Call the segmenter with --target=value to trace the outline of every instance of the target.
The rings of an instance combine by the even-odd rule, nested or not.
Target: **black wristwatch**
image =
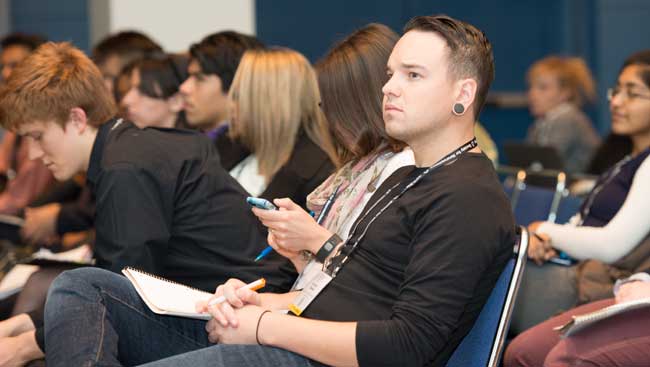
[[[315,255],[315,257],[319,262],[323,263],[331,253],[336,247],[336,246],[342,242],[342,240],[337,234],[333,234],[321,247]]]

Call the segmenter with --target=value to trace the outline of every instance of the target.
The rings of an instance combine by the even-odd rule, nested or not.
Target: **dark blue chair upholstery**
[[[570,196],[563,197],[560,203],[557,213],[557,218],[556,223],[562,224],[567,222],[570,218],[578,212],[583,201],[583,199],[572,195],[568,195]]]
[[[519,197],[515,207],[513,209],[514,214],[517,224],[526,226],[534,221],[544,221],[548,219],[555,194],[555,191],[545,188],[537,187],[528,185],[526,188],[519,193]]]
[[[502,353],[508,329],[515,298],[518,291],[527,257],[528,234],[525,228],[519,227],[518,243],[514,247],[513,255],[502,272],[491,294],[472,328],[454,352],[448,362],[446,367],[474,367],[497,366]]]

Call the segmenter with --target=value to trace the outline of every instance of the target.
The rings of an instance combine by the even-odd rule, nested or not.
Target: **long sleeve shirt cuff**
[[[618,295],[617,294],[621,286],[624,284],[636,281],[649,282],[650,282],[650,274],[643,272],[639,272],[641,273],[636,273],[632,275],[629,277],[617,280],[615,283],[613,291],[614,295]]]

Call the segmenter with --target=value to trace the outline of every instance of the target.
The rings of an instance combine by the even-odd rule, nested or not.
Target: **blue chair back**
[[[578,197],[571,195],[562,198],[557,213],[557,218],[556,222],[562,224],[568,222],[570,218],[578,212],[583,202],[583,198]]]
[[[513,211],[517,224],[526,225],[526,226],[534,221],[544,221],[548,219],[552,206],[555,195],[555,191],[545,188],[537,187],[528,185],[526,188],[519,193],[519,197],[513,210]]]
[[[527,257],[528,233],[524,227],[518,227],[518,240],[514,247],[513,256],[508,262],[472,328],[456,349],[447,363],[447,367],[496,367],[502,354],[516,295],[518,291]]]

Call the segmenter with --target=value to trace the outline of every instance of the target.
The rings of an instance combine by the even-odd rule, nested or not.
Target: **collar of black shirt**
[[[113,118],[101,125],[98,129],[97,135],[92,147],[87,174],[87,182],[94,185],[101,170],[101,163],[106,141],[112,129],[119,119]]]

